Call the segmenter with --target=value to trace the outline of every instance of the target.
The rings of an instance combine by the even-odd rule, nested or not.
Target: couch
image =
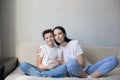
[[[60,78],[45,78],[41,77],[29,76],[25,75],[20,69],[18,63],[19,61],[19,64],[22,62],[26,61],[34,65],[35,65],[36,61],[36,56],[37,58],[36,53],[36,44],[22,43],[24,44],[20,44],[17,48],[17,53],[16,51],[17,55],[16,53],[17,58],[13,57],[5,59],[5,61],[2,61],[2,65],[0,62],[0,68],[3,67],[0,70],[0,76],[4,76],[0,79],[1,80],[2,80],[2,78],[5,80],[120,80],[120,65],[116,66],[118,67],[116,68],[112,71],[104,76],[100,78],[95,78],[91,79],[83,78],[70,77]],[[113,55],[117,57],[119,61],[120,55],[120,48],[118,47],[100,47],[90,46],[84,47],[86,46],[82,47],[85,55],[86,55],[87,59],[92,63],[96,63],[95,62],[100,60],[109,56],[113,56]],[[2,75],[2,71],[3,70],[4,75],[3,73]],[[10,66],[10,70],[9,68]],[[11,68],[12,67],[14,68]]]

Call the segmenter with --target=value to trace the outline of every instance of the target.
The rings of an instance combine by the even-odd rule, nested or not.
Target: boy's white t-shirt
[[[77,61],[77,56],[81,55],[82,53],[83,55],[83,50],[82,50],[78,40],[72,40],[64,47],[60,46],[61,50],[62,49],[65,62],[67,62],[71,59],[76,59]],[[88,67],[90,65],[92,64],[85,58],[84,57],[85,61],[85,65],[84,72]]]
[[[38,54],[38,56],[44,58],[42,60],[42,64],[45,66],[49,66],[53,64],[54,61],[55,63],[55,61],[58,57],[62,57],[62,50],[60,48],[56,47],[51,48],[49,47],[45,44],[40,46],[41,50]]]

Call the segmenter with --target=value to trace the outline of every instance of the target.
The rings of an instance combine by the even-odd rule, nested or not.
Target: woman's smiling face
[[[65,34],[59,29],[55,29],[54,31],[54,35],[55,39],[58,43],[60,43],[64,42]]]

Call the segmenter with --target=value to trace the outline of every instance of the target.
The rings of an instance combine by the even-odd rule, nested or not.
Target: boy
[[[62,77],[61,75],[65,74],[67,73],[67,69],[66,65],[63,64],[62,66],[62,64],[63,60],[62,62],[62,51],[54,45],[55,41],[53,33],[54,32],[50,29],[45,29],[47,30],[43,31],[42,35],[44,40],[46,44],[40,46],[40,51],[37,55],[37,61],[36,59],[37,66],[35,66],[29,63],[25,62],[21,63],[20,68],[25,74],[33,76],[42,77]]]
[[[62,51],[59,49],[61,48],[59,48],[54,45],[55,41],[53,33],[54,32],[50,29],[46,29],[48,30],[43,31],[42,35],[44,40],[46,44],[44,44],[39,47],[40,51],[38,51],[39,53],[38,52],[37,63],[37,67],[38,67],[43,70],[48,70],[52,69],[61,64],[60,61],[61,63],[62,57]]]

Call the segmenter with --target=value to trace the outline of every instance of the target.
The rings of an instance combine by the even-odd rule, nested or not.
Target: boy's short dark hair
[[[45,34],[50,33],[52,33],[54,36],[53,31],[52,29],[47,29],[43,31],[42,34],[44,40],[45,38]]]

